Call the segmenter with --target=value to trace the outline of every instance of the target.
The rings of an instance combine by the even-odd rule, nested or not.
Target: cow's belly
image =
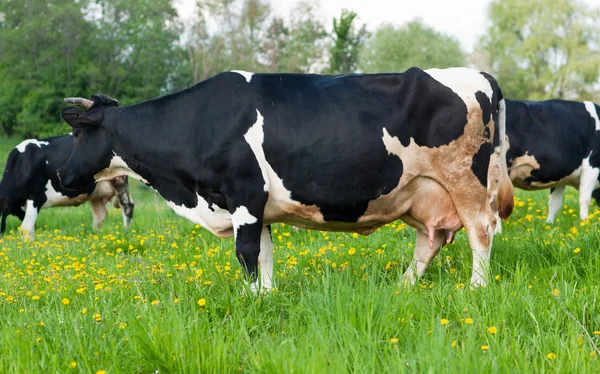
[[[198,202],[196,207],[190,208],[167,201],[168,206],[172,209],[179,215],[186,218],[195,223],[200,225],[218,237],[225,238],[233,236],[233,227],[231,215],[228,211],[219,207],[215,204],[209,205],[207,201],[201,196],[197,195]]]
[[[42,206],[42,208],[58,207],[78,206],[87,201],[92,200],[108,198],[113,196],[114,192],[109,182],[99,182],[91,195],[86,194],[82,194],[72,197],[67,196],[54,189],[50,180],[48,180],[45,191],[46,197],[46,201]]]

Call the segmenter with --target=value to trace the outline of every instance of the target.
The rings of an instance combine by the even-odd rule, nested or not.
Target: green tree
[[[489,10],[490,24],[485,35],[481,38],[478,48],[488,58],[479,58],[480,65],[489,67],[501,84],[506,96],[524,99],[566,98],[571,99],[591,98],[597,80],[600,66],[600,48],[598,44],[600,28],[598,24],[599,12],[575,0],[533,0],[529,1],[511,0],[493,0]]]
[[[421,20],[413,20],[398,28],[389,24],[385,24],[378,27],[374,34],[365,44],[359,57],[359,66],[362,71],[371,73],[388,72],[402,72],[414,66],[424,69],[433,68],[442,68],[465,65],[465,55],[458,41],[453,37],[441,33],[426,25]]]
[[[323,58],[326,52],[328,37],[324,25],[319,18],[314,4],[309,2],[300,2],[290,11],[288,24],[279,16],[272,19],[263,39],[261,60],[264,61],[264,70],[272,72],[310,72]]]
[[[341,74],[350,73],[356,71],[358,67],[358,55],[365,38],[369,36],[364,24],[358,28],[354,22],[358,15],[354,12],[343,9],[339,19],[333,19],[333,45],[330,50],[330,63],[329,72],[332,74]]]

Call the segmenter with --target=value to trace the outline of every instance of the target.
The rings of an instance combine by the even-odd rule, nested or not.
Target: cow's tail
[[[499,155],[498,159],[499,167],[498,183],[499,181],[497,198],[498,208],[498,213],[501,219],[505,220],[512,214],[514,207],[514,195],[513,186],[508,173],[506,157],[509,145],[507,141],[506,128],[506,104],[501,91],[498,87],[499,133]]]

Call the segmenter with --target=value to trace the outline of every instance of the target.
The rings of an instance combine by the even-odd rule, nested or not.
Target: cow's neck
[[[161,107],[160,98],[152,101],[129,107],[124,107],[114,112],[114,116],[112,133],[114,141],[112,150],[113,154],[109,167],[97,175],[97,180],[108,180],[122,175],[126,175],[139,180],[151,187],[168,201],[192,206],[196,206],[197,181],[193,180],[186,171],[179,158],[181,149],[176,146],[178,140],[176,136],[186,136],[173,131],[173,124],[159,119],[171,117],[163,111],[168,111],[168,105]]]

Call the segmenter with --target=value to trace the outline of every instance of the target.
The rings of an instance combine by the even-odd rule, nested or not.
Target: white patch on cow
[[[212,204],[212,211],[207,201],[201,196],[197,194],[198,201],[196,207],[189,208],[182,205],[178,205],[171,201],[167,201],[167,205],[175,211],[176,213],[205,228],[215,235],[221,237],[230,237],[232,233],[231,230],[233,226],[231,214],[226,210],[219,208],[216,204]]]
[[[251,80],[254,73],[250,72],[248,72],[240,70],[232,70],[231,72],[240,74],[241,75],[245,78],[248,83],[250,83]]]
[[[231,217],[233,225],[234,232],[234,236],[237,237],[237,233],[240,227],[248,224],[252,224],[257,222],[257,218],[250,214],[248,210],[245,206],[239,206],[234,212]]]
[[[26,203],[25,216],[21,225],[20,230],[23,239],[28,240],[26,239],[34,240],[35,236],[35,224],[38,214],[38,208],[34,207],[34,203],[33,200],[27,200]]]
[[[245,139],[251,148],[259,165],[265,183],[264,186],[264,191],[269,191],[269,181],[268,170],[269,168],[264,151],[262,147],[264,140],[264,132],[263,128],[264,122],[264,118],[258,110],[256,110],[257,115],[257,119],[255,123],[247,132],[244,136]]]
[[[149,184],[147,180],[132,170],[123,159],[119,156],[113,151],[114,155],[110,162],[109,167],[101,171],[94,176],[95,182],[104,181],[108,181],[120,176],[129,176],[142,182],[145,184]]]
[[[588,218],[589,210],[589,206],[591,202],[591,197],[593,192],[598,186],[598,178],[600,175],[600,168],[592,167],[589,161],[591,154],[587,158],[583,160],[581,168],[581,177],[579,187],[580,219],[584,220]]]
[[[467,108],[469,108],[469,103],[473,102],[478,103],[475,97],[475,93],[479,91],[483,91],[491,102],[493,91],[489,81],[479,72],[475,70],[467,68],[457,68],[439,69],[435,68],[426,70],[424,71],[443,85],[449,88],[454,92],[467,104]],[[484,92],[481,88],[485,88]]]
[[[48,180],[45,189],[46,201],[41,208],[47,208],[57,206],[63,206],[71,201],[72,199],[62,194],[54,189],[50,180]]]
[[[40,149],[43,145],[48,145],[50,144],[46,141],[40,141],[36,139],[28,139],[23,141],[15,147],[20,153],[23,153],[28,145],[31,144],[37,145]]]
[[[584,104],[586,109],[594,120],[595,122],[595,130],[598,131],[600,130],[600,120],[597,113],[594,102],[589,101],[584,101]]]

